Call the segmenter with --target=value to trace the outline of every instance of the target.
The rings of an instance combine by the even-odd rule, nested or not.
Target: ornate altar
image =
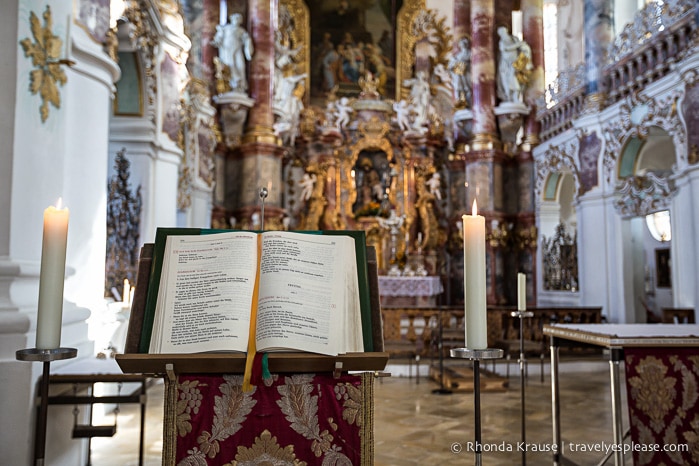
[[[463,299],[461,216],[471,212],[471,202],[477,197],[490,229],[488,298],[493,303],[504,304],[513,293],[505,283],[505,270],[517,270],[505,259],[505,248],[514,250],[517,233],[530,225],[518,226],[519,219],[506,211],[503,177],[513,177],[514,153],[481,154],[470,145],[473,138],[470,90],[458,88],[467,80],[469,61],[453,54],[454,42],[468,45],[470,25],[461,24],[454,34],[440,11],[428,8],[425,0],[407,0],[394,3],[390,10],[382,12],[385,30],[371,31],[367,15],[376,14],[357,5],[333,5],[306,0],[281,0],[274,43],[273,100],[274,137],[260,138],[252,126],[248,137],[260,141],[256,147],[226,147],[226,172],[219,182],[226,187],[225,208],[217,210],[216,227],[253,228],[252,215],[260,211],[251,181],[271,186],[265,218],[266,229],[312,230],[361,229],[367,232],[368,244],[376,248],[379,274],[415,274],[442,277],[447,303],[457,303]],[[517,249],[513,261],[532,259],[535,240],[527,251]],[[507,226],[507,241],[499,240],[500,226]],[[401,225],[387,226],[386,219],[400,219]],[[524,172],[521,187],[532,183]],[[533,265],[525,271],[533,278]],[[280,147],[269,149],[273,141]]]

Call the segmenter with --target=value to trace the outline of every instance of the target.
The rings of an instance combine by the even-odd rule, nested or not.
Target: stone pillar
[[[471,5],[469,0],[454,0],[454,9],[453,28],[454,44],[455,48],[458,40],[465,36],[470,36],[471,28]]]
[[[273,79],[275,54],[274,43],[274,32],[277,22],[277,9],[276,2],[269,2],[261,0],[249,0],[248,5],[248,28],[254,44],[254,54],[249,64],[249,87],[250,95],[255,101],[254,107],[250,109],[243,143],[269,142],[273,144],[277,142],[273,130],[274,119],[273,110]]]
[[[248,0],[248,28],[254,44],[254,54],[249,64],[249,88],[250,96],[255,102],[249,113],[241,146],[229,155],[226,168],[227,186],[227,206],[237,208],[233,213],[242,227],[255,228],[252,216],[261,210],[260,188],[268,188],[268,196],[265,201],[265,218],[279,218],[281,214],[282,172],[281,156],[284,151],[273,131],[274,118],[273,107],[273,80],[275,53],[274,42],[274,33],[277,22],[277,3],[260,0]],[[267,230],[273,226],[266,221],[264,226]]]
[[[473,99],[473,131],[472,150],[483,150],[492,149],[499,145],[497,134],[497,125],[494,111],[495,101],[495,75],[494,30],[493,22],[494,14],[494,0],[472,0],[471,5],[471,16],[472,50],[471,64]]]
[[[586,107],[591,110],[599,110],[603,104],[606,90],[602,81],[602,71],[608,60],[608,48],[614,37],[614,0],[585,0],[584,6],[585,61],[587,85]]]
[[[523,20],[523,39],[531,48],[533,69],[525,93],[524,99],[525,103],[531,110],[524,123],[524,136],[521,149],[526,152],[531,152],[532,147],[539,143],[539,134],[540,126],[535,115],[537,111],[536,102],[544,94],[545,88],[544,63],[543,5],[543,0],[522,0],[521,5]]]

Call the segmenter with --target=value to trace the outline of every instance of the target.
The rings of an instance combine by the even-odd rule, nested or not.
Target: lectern
[[[256,354],[252,379],[254,388],[246,393],[242,388],[246,355],[238,353],[156,354],[139,354],[143,315],[153,255],[153,244],[145,244],[141,251],[136,289],[124,354],[117,355],[116,359],[123,372],[145,374],[165,378],[163,465],[190,464],[224,465],[250,461],[289,462],[303,461],[307,464],[344,464],[373,465],[373,384],[375,375],[384,370],[389,353],[378,351],[330,356],[297,352]],[[368,249],[372,320],[380,328],[377,274],[373,248]],[[382,331],[374,331],[373,336],[374,349],[383,349]]]

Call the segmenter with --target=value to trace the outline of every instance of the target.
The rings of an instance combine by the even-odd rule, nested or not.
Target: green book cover
[[[214,234],[230,230],[171,227],[173,228],[158,228],[155,237],[152,263],[144,314],[144,318],[139,348],[139,353],[148,353],[150,345],[162,268],[163,259],[167,237],[171,235],[189,235]],[[360,297],[360,307],[364,348],[365,352],[373,352],[373,340],[371,322],[371,315],[370,292],[366,255],[366,237],[364,231],[344,230],[332,231],[305,231],[301,233],[351,236],[355,241],[358,281]]]

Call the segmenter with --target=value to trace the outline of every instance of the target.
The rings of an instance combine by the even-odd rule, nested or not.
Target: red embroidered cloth
[[[260,381],[249,394],[242,391],[243,375],[203,376],[194,375],[178,376],[175,383],[168,382],[168,396],[172,397],[170,405],[174,408],[168,423],[166,415],[166,442],[174,442],[175,446],[165,446],[164,451],[174,455],[173,461],[163,464],[191,465],[276,464],[313,465],[317,464],[354,465],[371,464],[373,394],[370,376],[345,375],[334,379],[332,375],[296,374],[272,375],[267,385]]]
[[[699,465],[699,348],[640,348],[628,347],[624,349],[630,428],[632,453],[635,465]]]

